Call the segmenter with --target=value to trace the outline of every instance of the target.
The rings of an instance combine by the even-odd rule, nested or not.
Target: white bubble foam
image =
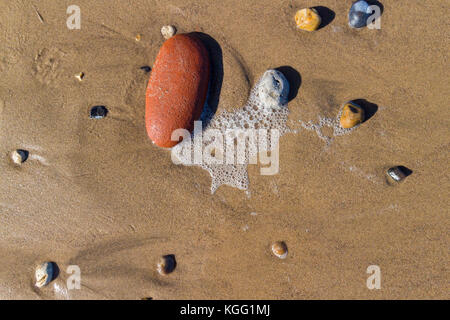
[[[207,105],[204,114],[202,150],[215,141],[204,137],[207,130],[219,130],[225,138],[234,139],[230,134],[236,134],[238,128],[243,130],[254,129],[263,129],[267,131],[267,146],[256,145],[259,139],[246,139],[246,146],[244,150],[233,148],[234,159],[245,158],[244,163],[226,164],[214,164],[202,162],[199,166],[209,172],[212,178],[211,193],[215,192],[221,185],[228,185],[243,190],[249,190],[249,179],[247,169],[249,163],[254,163],[259,152],[273,150],[278,142],[278,138],[290,131],[287,125],[289,111],[287,104],[289,89],[289,83],[281,72],[274,70],[267,70],[251,91],[248,101],[242,108],[232,112],[224,111],[218,115],[214,115]],[[171,150],[177,154],[181,154],[184,147],[194,150],[195,137],[193,133],[190,140],[182,141]],[[270,135],[270,130],[278,130],[279,136],[274,138]],[[187,165],[193,164],[179,159],[182,164]]]
[[[340,119],[342,114],[343,108],[341,108],[336,118],[328,118],[319,116],[319,123],[313,123],[312,121],[306,122],[299,120],[303,128],[308,130],[315,131],[319,138],[325,141],[328,146],[333,142],[333,138],[327,136],[322,133],[322,127],[329,127],[333,129],[333,136],[340,136],[345,135],[350,133],[357,128],[360,124],[357,125],[351,128],[342,128],[340,125]]]

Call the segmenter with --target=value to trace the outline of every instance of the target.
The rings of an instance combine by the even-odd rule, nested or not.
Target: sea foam
[[[218,115],[213,114],[209,106],[205,107],[202,135],[202,140],[197,139],[198,131],[191,134],[191,139],[186,139],[172,148],[172,155],[183,154],[183,149],[194,150],[196,141],[201,141],[202,158],[210,157],[212,153],[214,158],[219,158],[224,155],[214,154],[214,150],[209,147],[215,143],[215,138],[209,136],[209,132],[221,133],[224,141],[231,139],[235,142],[239,136],[248,131],[267,132],[266,143],[261,143],[260,139],[248,139],[244,137],[246,145],[245,149],[235,148],[222,148],[228,158],[231,152],[234,159],[244,158],[244,162],[235,162],[231,164],[227,162],[219,163],[204,162],[195,164],[178,156],[179,163],[186,165],[197,165],[209,172],[212,178],[211,191],[212,195],[221,185],[228,185],[243,190],[249,190],[249,179],[247,169],[248,164],[256,164],[256,159],[259,153],[261,163],[261,153],[275,150],[278,146],[278,138],[290,131],[287,125],[289,110],[287,106],[289,89],[289,83],[281,72],[271,69],[266,71],[253,88],[246,104],[241,108],[232,112],[224,111]]]
[[[315,131],[319,138],[325,141],[327,145],[331,145],[334,139],[331,137],[327,136],[322,132],[322,128],[327,127],[332,128],[334,137],[345,135],[350,133],[354,130],[360,126],[360,123],[351,128],[342,128],[340,125],[340,119],[342,115],[343,110],[342,106],[338,114],[335,118],[330,118],[319,116],[319,123],[313,123],[312,121],[306,122],[299,120],[303,128],[308,130]]]

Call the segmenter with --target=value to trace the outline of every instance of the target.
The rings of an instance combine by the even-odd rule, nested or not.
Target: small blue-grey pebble
[[[349,13],[349,26],[353,28],[361,28],[366,26],[367,25],[367,21],[371,13],[370,5],[365,1],[364,0],[361,0],[354,2],[351,7]]]

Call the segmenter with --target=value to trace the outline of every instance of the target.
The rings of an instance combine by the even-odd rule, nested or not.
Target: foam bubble
[[[202,163],[197,165],[209,172],[212,178],[211,193],[215,192],[220,185],[228,185],[243,190],[249,190],[249,179],[247,169],[248,164],[255,164],[259,152],[273,150],[278,143],[279,137],[290,131],[287,125],[289,110],[287,106],[287,99],[289,91],[289,83],[281,72],[274,70],[267,70],[251,91],[247,103],[241,108],[232,112],[224,111],[215,117],[207,104],[203,115],[203,131],[202,150],[208,150],[207,146],[214,142],[214,138],[208,138],[207,132],[211,130],[219,130],[224,140],[240,138],[232,135],[246,134],[239,130],[255,129],[267,131],[267,145],[258,144],[258,139],[246,138],[246,146],[243,151],[236,147],[231,150],[235,159],[244,159],[244,161],[229,164],[224,161],[220,164]],[[183,154],[182,149],[187,147],[194,151],[195,138],[195,131],[190,140],[184,140],[173,148],[172,152],[176,154]],[[272,136],[270,130],[278,130],[279,136]],[[179,159],[183,165],[193,165],[184,159]],[[225,154],[229,155],[230,151],[224,147]]]
[[[333,136],[340,136],[345,135],[350,133],[357,128],[360,124],[357,125],[351,128],[342,128],[340,125],[340,119],[342,114],[343,108],[341,108],[336,118],[328,118],[319,116],[319,123],[313,123],[312,121],[306,122],[299,120],[303,128],[308,130],[315,131],[319,138],[325,141],[328,146],[332,143],[333,139],[332,137],[329,137],[323,134],[321,129],[324,127],[329,127],[333,129]]]

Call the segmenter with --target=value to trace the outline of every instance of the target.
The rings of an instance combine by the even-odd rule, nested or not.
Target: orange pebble
[[[300,29],[308,31],[314,31],[318,29],[321,23],[321,18],[317,11],[315,9],[311,8],[312,9],[309,8],[305,9],[298,10],[295,16],[296,26]]]
[[[180,141],[171,141],[171,136],[173,131],[180,128],[192,131],[194,122],[199,119],[206,99],[210,74],[210,62],[207,50],[201,41],[193,34],[178,34],[165,41],[158,54],[151,73],[146,93],[146,127],[149,138],[158,146],[168,148],[172,147]]]
[[[353,127],[363,122],[364,120],[364,110],[359,106],[354,103],[350,102],[349,102],[344,105],[344,106],[342,110],[342,114],[340,120],[340,124],[342,128],[344,128],[348,129]]]

